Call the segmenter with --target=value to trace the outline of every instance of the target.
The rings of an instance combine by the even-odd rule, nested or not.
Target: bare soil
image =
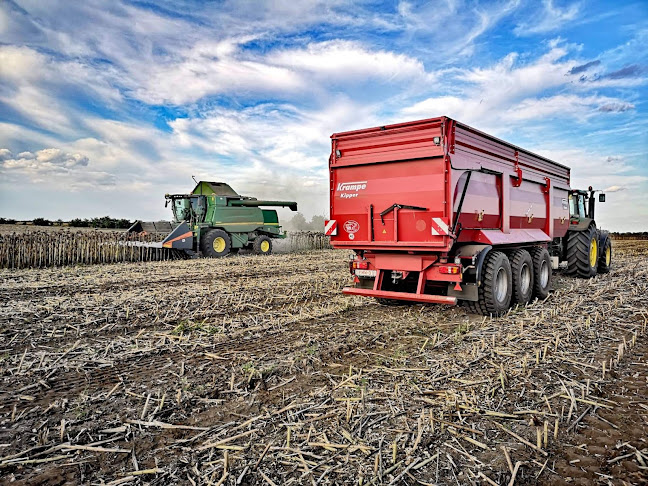
[[[552,295],[495,320],[469,314],[461,307],[411,305],[386,308],[368,299],[346,297],[340,292],[349,281],[346,251],[328,251],[260,257],[246,254],[224,259],[104,265],[0,272],[0,478],[2,484],[538,484],[648,484],[648,242],[616,241],[613,272],[586,281],[557,275]]]

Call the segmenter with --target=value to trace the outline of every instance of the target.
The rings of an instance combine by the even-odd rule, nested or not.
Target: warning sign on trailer
[[[432,219],[431,230],[431,234],[434,236],[444,235],[448,235],[448,230],[449,230],[448,226],[443,219],[436,217]]]
[[[325,223],[325,235],[330,236],[336,236],[337,234],[337,221],[335,220],[326,220]]]

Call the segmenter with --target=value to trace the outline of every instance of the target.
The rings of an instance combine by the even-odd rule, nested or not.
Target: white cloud
[[[329,107],[322,110],[302,111],[291,105],[263,104],[241,110],[223,109],[215,109],[200,117],[175,119],[171,124],[176,141],[184,147],[196,147],[207,152],[226,157],[236,157],[241,160],[258,160],[269,166],[306,170],[326,167],[328,153],[330,149],[330,135],[334,132],[368,123],[376,119],[371,106],[364,107],[344,97],[331,100]]]
[[[78,153],[69,153],[57,148],[46,148],[35,152],[24,151],[14,156],[9,149],[0,149],[0,171],[5,183],[36,184],[46,184],[50,187],[64,188],[68,190],[77,190],[84,187],[100,187],[114,185],[116,179],[112,175],[104,172],[86,169],[89,163],[88,157]]]
[[[270,53],[267,58],[268,62],[289,68],[296,71],[311,73],[329,79],[335,78],[335,82],[339,83],[348,80],[359,80],[364,81],[371,78],[377,78],[387,80],[405,80],[417,78],[424,82],[428,76],[422,63],[417,59],[405,55],[383,50],[370,50],[357,42],[336,40],[317,43],[312,43],[301,49],[281,50],[275,53]],[[429,77],[427,81],[433,81]]]
[[[628,111],[635,108],[634,103],[610,96],[580,94],[586,89],[582,86],[574,86],[567,74],[578,62],[564,59],[568,55],[570,46],[553,40],[548,51],[534,61],[521,61],[518,53],[510,53],[492,66],[450,71],[442,84],[458,94],[431,97],[401,109],[403,117],[423,118],[440,115],[447,115],[488,130],[502,130],[525,121],[545,121],[555,118],[568,118],[584,120],[598,115]],[[547,94],[559,90],[559,94]]]
[[[523,36],[550,32],[556,30],[566,23],[575,19],[580,11],[580,4],[576,3],[566,6],[562,9],[554,5],[554,0],[543,0],[541,10],[535,13],[529,21],[518,24],[514,29],[514,33],[519,36]]]
[[[574,118],[584,120],[591,117],[600,115],[601,112],[607,113],[622,112],[635,109],[632,103],[625,102],[618,99],[602,96],[581,96],[570,94],[572,95],[559,95],[543,98],[534,98],[524,99],[507,110],[505,117],[513,121],[532,120],[548,120],[554,118]]]
[[[200,43],[179,53],[170,62],[161,62],[150,68],[149,72],[132,73],[138,80],[138,88],[133,91],[137,97],[148,103],[165,103],[181,104],[197,101],[204,97],[223,93],[247,96],[257,96],[265,94],[279,94],[287,98],[295,98],[306,93],[322,92],[327,85],[342,85],[365,84],[371,80],[387,82],[433,82],[433,76],[428,74],[420,61],[406,55],[384,50],[373,50],[357,42],[337,40],[309,44],[302,48],[272,50],[264,54],[246,49],[245,45],[253,40],[250,36],[211,43]]]

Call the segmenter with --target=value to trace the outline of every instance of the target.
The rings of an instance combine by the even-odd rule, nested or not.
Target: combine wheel
[[[612,246],[610,238],[608,238],[605,243],[600,257],[598,263],[598,267],[597,271],[602,274],[609,273],[611,265],[612,250]]]
[[[491,251],[486,257],[482,267],[483,276],[481,285],[478,292],[478,301],[469,303],[469,307],[472,311],[486,315],[498,316],[504,314],[510,306],[513,290],[511,266],[509,260],[505,254],[499,251]]]
[[[269,237],[264,235],[260,235],[255,239],[253,243],[253,247],[254,253],[261,255],[268,255],[272,253],[272,241]]]
[[[544,300],[549,294],[551,285],[552,269],[550,256],[546,248],[540,247],[534,247],[530,249],[530,254],[532,259],[534,275],[532,296],[541,300]]]
[[[598,260],[599,260],[598,249],[598,233],[595,226],[591,225],[587,230],[580,232],[569,232],[567,239],[567,250],[566,254],[568,263],[568,273],[583,278],[590,278],[596,275]]]
[[[517,249],[509,257],[511,266],[513,287],[512,303],[517,303],[523,305],[527,303],[531,300],[533,292],[534,275],[533,268],[533,261],[528,251],[523,249]]]
[[[204,256],[211,257],[222,257],[230,253],[231,247],[231,239],[229,235],[226,231],[219,229],[211,229],[201,238],[201,250]]]

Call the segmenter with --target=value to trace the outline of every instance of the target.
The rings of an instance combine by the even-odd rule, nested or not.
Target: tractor
[[[587,191],[583,190],[571,190],[569,194],[569,214],[570,224],[566,235],[561,238],[555,238],[550,246],[549,250],[552,257],[566,263],[567,274],[584,278],[589,278],[594,276],[598,273],[602,274],[610,272],[612,253],[612,242],[608,232],[597,228],[595,220],[595,190],[590,186]],[[605,202],[605,194],[601,193],[598,196],[599,202]]]

